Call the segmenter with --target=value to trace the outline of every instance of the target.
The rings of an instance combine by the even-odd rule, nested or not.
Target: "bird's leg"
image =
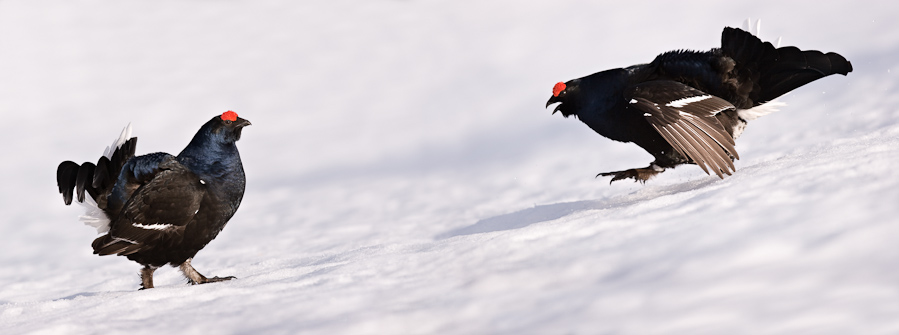
[[[188,259],[183,263],[179,267],[182,272],[192,285],[231,280],[232,279],[237,279],[233,276],[208,278],[204,276],[198,272],[192,267],[190,263],[192,259]]]
[[[141,270],[140,276],[142,282],[140,290],[149,289],[154,287],[153,282],[153,274],[157,268],[148,265],[144,265],[146,266]]]
[[[600,173],[595,177],[604,176],[613,176],[610,182],[610,184],[615,181],[631,178],[638,182],[644,183],[651,178],[666,170],[652,162],[648,167],[643,168],[627,169],[629,170],[610,172]]]

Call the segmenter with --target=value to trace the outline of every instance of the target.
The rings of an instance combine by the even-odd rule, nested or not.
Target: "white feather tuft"
[[[96,228],[98,233],[104,233],[109,231],[110,220],[102,210],[98,206],[94,200],[90,196],[86,196],[84,202],[79,203],[85,207],[85,214],[79,217],[79,220],[83,222],[86,225]]]
[[[132,226],[139,228],[150,230],[166,230],[172,227],[174,226],[171,224],[158,224],[160,223],[154,224],[153,224],[132,223]]]
[[[111,159],[116,149],[120,148],[128,139],[132,138],[131,133],[132,135],[132,127],[130,122],[122,131],[119,137],[113,142],[111,146],[106,147],[103,155],[108,158]]]
[[[742,29],[747,32],[757,37],[761,38],[760,35],[761,23],[761,19],[760,19],[756,21],[754,29],[753,30],[753,26],[751,18],[747,18],[744,22],[742,26]]]
[[[113,240],[116,241],[122,241],[127,242],[131,244],[140,244],[136,241],[130,240],[123,238],[117,237],[113,237]],[[109,245],[108,243],[107,245]]]
[[[738,110],[738,116],[746,121],[750,121],[780,110],[778,109],[787,105],[785,102],[781,102],[776,99],[768,102],[764,104],[748,109],[742,110]]]
[[[665,105],[671,107],[680,108],[692,103],[701,101],[706,100],[713,97],[710,95],[701,95],[703,96],[698,96],[683,98],[676,100],[670,102]]]
[[[751,18],[747,18],[742,25],[742,29],[761,39],[761,19],[758,19],[755,23],[754,29],[752,28],[753,26]],[[776,40],[775,48],[780,48],[782,41],[782,37],[778,37],[777,42]]]

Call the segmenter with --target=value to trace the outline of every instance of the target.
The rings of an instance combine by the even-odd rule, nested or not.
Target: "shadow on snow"
[[[645,188],[628,195],[617,196],[610,199],[578,201],[535,206],[535,207],[480,220],[472,225],[455,229],[435,236],[435,239],[445,239],[458,236],[517,229],[526,227],[533,224],[558,219],[582,211],[598,209],[609,209],[629,206],[661,197],[679,193],[705,189],[709,186],[722,185],[720,179],[712,177],[707,177],[696,180],[677,184],[650,188]]]
[[[457,236],[516,229],[525,227],[536,223],[558,219],[576,212],[592,209],[602,208],[602,202],[595,200],[588,200],[582,201],[555,204],[541,205],[511,213],[480,220],[472,225],[456,229],[450,231],[436,236],[435,239],[444,239]]]

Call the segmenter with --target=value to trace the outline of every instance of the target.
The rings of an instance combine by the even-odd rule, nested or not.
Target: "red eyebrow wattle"
[[[237,113],[234,112],[229,110],[221,115],[221,119],[223,120],[230,121],[236,121],[237,117],[238,117]]]
[[[565,83],[561,82],[558,82],[553,88],[553,96],[557,97],[566,87]]]

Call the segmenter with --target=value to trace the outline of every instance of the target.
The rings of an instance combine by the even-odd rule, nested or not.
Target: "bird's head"
[[[553,89],[553,94],[547,102],[546,107],[559,102],[552,113],[561,112],[564,117],[574,115],[583,120],[585,113],[598,114],[607,113],[614,105],[624,102],[622,92],[629,83],[629,74],[628,70],[618,68],[595,73],[587,76],[556,84]]]
[[[187,161],[206,162],[210,159],[223,152],[228,153],[236,153],[236,147],[235,142],[239,140],[241,136],[242,129],[251,124],[248,120],[238,117],[236,113],[232,111],[228,111],[220,115],[215,116],[203,125],[194,136],[192,140],[178,156],[180,162],[183,164]],[[236,155],[237,161],[239,164],[239,155]]]
[[[546,105],[547,109],[551,104],[560,103],[553,109],[553,114],[560,111],[565,118],[571,115],[576,115],[579,107],[579,102],[576,100],[580,89],[580,79],[575,79],[567,82],[560,82],[556,83],[552,90],[553,94],[547,102]]]
[[[213,117],[207,124],[209,127],[209,134],[225,143],[233,143],[239,140],[241,136],[242,129],[247,126],[251,125],[250,121],[239,117],[235,112],[229,110],[221,115]]]

